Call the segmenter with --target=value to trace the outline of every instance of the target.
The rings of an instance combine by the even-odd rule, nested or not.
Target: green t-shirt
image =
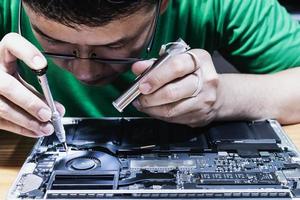
[[[203,48],[210,52],[217,50],[241,72],[244,73],[272,73],[293,67],[300,66],[300,27],[298,23],[291,18],[284,8],[280,6],[278,2],[274,0],[170,0],[167,11],[160,17],[159,24],[153,51],[151,56],[156,57],[160,46],[165,43],[174,41],[180,37],[186,41],[193,48]],[[121,114],[114,109],[111,103],[130,85],[134,78],[132,73],[128,72],[120,76],[120,78],[111,84],[100,87],[82,85],[78,80],[65,70],[61,69],[50,63],[48,73],[49,83],[53,93],[54,98],[65,106],[67,111],[66,116],[87,117],[120,116]],[[13,32],[17,32],[19,0],[0,0],[0,35],[1,39],[6,33]],[[21,72],[28,82],[39,88],[36,78],[29,70],[22,68]],[[137,111],[130,105],[121,116],[141,116]],[[30,25],[24,16],[22,24],[24,34],[30,34]]]

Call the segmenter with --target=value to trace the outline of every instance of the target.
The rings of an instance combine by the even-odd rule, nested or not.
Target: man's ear
[[[160,13],[163,14],[166,10],[167,9],[169,0],[162,0],[160,9]]]

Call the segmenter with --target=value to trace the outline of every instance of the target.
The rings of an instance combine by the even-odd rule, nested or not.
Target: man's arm
[[[225,74],[220,75],[220,81],[218,93],[220,93],[220,99],[224,99],[222,106],[218,113],[218,119],[249,119],[276,118],[282,123],[287,124],[300,122],[300,69],[296,67],[300,66],[300,28],[299,23],[291,19],[290,15],[286,11],[276,0],[268,0],[270,1],[258,0],[250,1],[226,0],[221,3],[217,0],[218,4],[219,12],[225,13],[218,18],[219,22],[222,26],[216,27],[223,37],[223,48],[220,50],[226,59],[236,66],[241,72],[255,74],[259,74],[274,73],[267,75]]]
[[[203,126],[214,120],[248,119],[276,118],[283,124],[300,122],[300,109],[298,103],[300,99],[300,69],[296,67],[300,65],[300,27],[298,22],[293,21],[285,9],[274,0],[267,1],[263,0],[214,0],[217,5],[215,12],[219,15],[217,30],[221,36],[222,46],[221,53],[243,73],[250,74],[225,74],[217,75],[209,53],[201,49],[193,49],[194,57],[187,54],[176,56],[145,79],[140,88],[143,95],[134,104],[139,110],[159,119],[171,122],[185,124],[192,126]],[[133,65],[133,70],[137,75],[150,65],[144,63]]]
[[[222,104],[217,115],[217,120],[249,119],[255,119],[274,118],[283,124],[300,123],[300,68],[294,68],[273,74],[267,75],[228,74],[222,74],[219,79],[218,98],[218,104]]]

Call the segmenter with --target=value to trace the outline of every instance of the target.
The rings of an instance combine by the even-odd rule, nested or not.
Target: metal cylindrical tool
[[[170,58],[175,55],[181,54],[186,52],[190,48],[182,39],[178,39],[176,42],[170,43],[162,46],[160,54],[160,57],[154,62],[152,66],[151,66],[144,72],[139,76],[136,79],[132,86],[127,90],[117,99],[112,103],[115,108],[120,112],[124,112],[122,111],[142,93],[139,90],[139,86],[141,82],[143,77],[147,76],[152,71],[156,68],[160,67],[162,65]]]

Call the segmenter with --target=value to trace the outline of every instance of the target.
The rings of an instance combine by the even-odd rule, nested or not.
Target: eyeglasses
[[[126,58],[108,59],[95,56],[90,57],[86,58],[79,57],[78,55],[67,54],[55,53],[45,51],[41,51],[42,54],[46,57],[51,59],[57,64],[63,66],[67,63],[71,62],[75,60],[85,60],[95,62],[102,64],[113,65],[129,65],[135,63],[135,62],[143,60],[142,58]],[[144,46],[148,47],[146,49],[146,53],[148,56],[149,52],[151,52],[155,37],[155,34],[157,29],[159,16],[160,14],[160,10],[161,0],[158,0],[156,5],[154,17],[151,23],[150,27],[150,31],[152,31],[152,33],[149,32],[145,43],[149,44]],[[22,0],[20,0],[18,18],[18,32],[21,36],[22,34],[22,26],[21,26],[23,10]],[[116,4],[126,3],[126,1],[122,0],[106,0],[110,3],[118,3]]]

